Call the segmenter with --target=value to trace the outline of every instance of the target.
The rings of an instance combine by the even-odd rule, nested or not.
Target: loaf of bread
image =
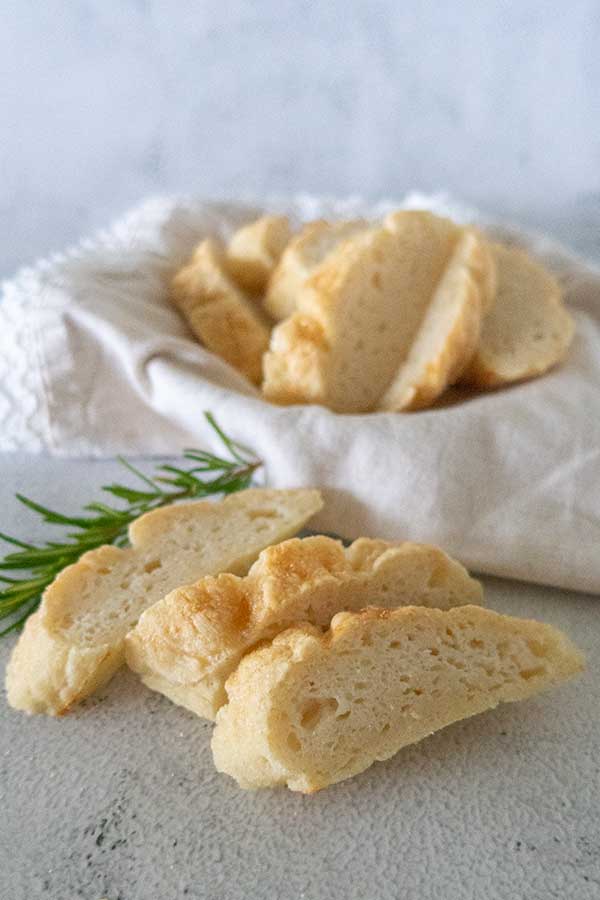
[[[255,293],[264,292],[284,250],[290,239],[290,226],[287,216],[265,215],[236,231],[230,241],[227,250],[227,266],[235,281],[245,290]]]
[[[83,555],[77,563],[64,569],[46,591],[39,609],[28,619],[7,667],[6,684],[9,704],[31,713],[62,714],[108,680],[124,661],[124,642],[127,632],[134,627],[141,613],[173,589],[207,575],[226,571],[244,574],[266,546],[294,535],[322,505],[319,491],[248,489],[219,502],[201,501],[167,507],[142,515],[129,526],[130,548],[124,549],[106,545]]]
[[[224,250],[216,240],[206,239],[198,245],[190,262],[176,274],[171,284],[171,300],[183,315],[192,331],[203,345],[239,371],[255,384],[260,382],[262,371],[262,357],[269,344],[269,328],[256,304],[233,281],[227,271]]]
[[[391,607],[417,603],[446,609],[463,603],[482,603],[482,588],[461,565],[435,547],[410,543],[391,544],[383,541],[360,538],[345,550],[339,541],[323,536],[290,540],[264,550],[245,579],[229,575],[201,579],[197,584],[178,589],[145,612],[127,639],[126,659],[130,667],[140,674],[146,684],[199,715],[211,719],[226,699],[224,683],[247,651],[295,623],[305,621],[326,628],[335,614],[342,610],[356,610],[370,604]]]
[[[541,375],[564,358],[572,339],[574,331],[573,320],[562,303],[560,286],[551,274],[524,252],[516,248],[494,244],[492,249],[496,264],[498,284],[495,302],[483,321],[480,342],[475,354],[462,379],[464,383],[483,388],[491,388]]]
[[[276,403],[320,403],[340,412],[369,412],[382,403],[390,410],[421,403],[419,391],[429,398],[441,392],[449,379],[462,371],[472,353],[492,275],[488,270],[490,257],[476,232],[466,232],[448,220],[423,212],[406,211],[397,214],[380,227],[362,229],[339,243],[298,290],[296,312],[273,329],[269,351],[264,355],[264,397]],[[418,344],[419,356],[405,370],[422,325],[425,334]],[[457,300],[449,301],[449,285],[458,284]]]
[[[349,237],[367,228],[367,221],[358,219],[333,222],[319,220],[308,223],[302,229],[288,244],[270,280],[264,301],[265,309],[273,319],[280,320],[287,318],[296,310],[299,292],[308,278],[337,246]]]
[[[472,605],[444,611],[414,606],[395,610],[369,609],[359,613],[338,613],[326,634],[307,624],[282,633],[272,643],[246,656],[227,683],[228,703],[219,711],[211,745],[217,769],[234,777],[242,788],[255,788],[282,785],[308,794],[361,772],[378,760],[386,760],[403,748],[452,723],[506,702],[524,699],[578,673],[584,666],[582,655],[560,631],[542,623],[509,617]]]

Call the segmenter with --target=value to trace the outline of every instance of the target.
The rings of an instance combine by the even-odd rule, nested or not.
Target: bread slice
[[[322,505],[319,491],[248,489],[218,502],[202,501],[165,507],[141,516],[129,526],[130,549],[104,546],[84,554],[78,562],[64,569],[46,591],[39,609],[28,619],[7,667],[6,684],[10,706],[30,712],[61,714],[106,682],[124,661],[124,639],[143,611],[176,587],[206,575],[226,571],[244,574],[264,547],[295,534]]]
[[[455,383],[468,365],[477,348],[484,314],[493,302],[495,293],[495,267],[492,255],[485,241],[473,229],[466,229],[459,238],[444,272],[435,289],[407,358],[378,404],[380,410],[407,411],[427,408],[451,385]]]
[[[318,402],[338,412],[367,412],[376,408],[407,360],[425,316],[440,291],[444,299],[448,289],[440,287],[448,270],[447,285],[465,265],[465,253],[469,262],[468,275],[461,278],[470,286],[462,291],[460,304],[471,305],[476,318],[483,303],[478,293],[485,293],[490,279],[483,261],[486,254],[474,232],[463,245],[464,229],[447,220],[422,211],[399,212],[381,227],[362,230],[340,244],[310,276],[298,294],[297,312],[273,329],[269,351],[265,354],[263,391],[267,399],[279,403]],[[438,359],[438,374],[430,379],[436,390],[461,367],[456,358],[465,350],[466,341],[455,336],[455,350],[447,352],[444,340],[433,340],[434,357]],[[455,316],[442,317],[446,344]]]
[[[246,578],[224,575],[203,579],[195,585],[177,590],[143,614],[127,641],[126,660],[148,686],[198,714],[211,720],[226,699],[224,683],[246,652],[298,621],[308,621],[317,626],[328,626],[333,616],[342,609],[359,609],[374,602],[384,607],[418,603],[446,608],[467,602],[482,603],[482,588],[462,566],[434,547],[409,543],[395,544],[361,538],[345,550],[339,541],[323,536],[287,541],[264,550]]]
[[[238,284],[244,289],[254,293],[261,293],[265,291],[270,278],[290,238],[290,225],[287,217],[270,215],[261,217],[236,231],[229,243],[227,250],[227,267]]]
[[[483,322],[480,343],[461,381],[465,383],[484,388],[491,388],[541,375],[564,358],[572,339],[574,331],[573,320],[562,303],[560,286],[554,277],[527,254],[517,248],[494,244],[492,250],[496,263],[498,282],[496,300]]]
[[[262,356],[269,344],[269,329],[257,307],[234,283],[227,272],[224,251],[218,242],[212,239],[205,239],[198,245],[190,262],[176,274],[171,284],[171,299],[184,316],[194,334],[207,349],[218,355],[256,384],[260,382],[262,370]]]
[[[582,656],[569,640],[555,628],[541,623],[509,617],[472,605],[445,611],[413,607],[394,610],[370,609],[357,613],[339,613],[324,636],[309,624],[282,633],[271,644],[246,656],[227,683],[228,704],[219,711],[211,745],[217,769],[234,777],[241,787],[252,788],[286,785],[293,790],[310,793],[360,773],[377,760],[386,760],[406,745],[417,742],[445,726],[508,701],[522,700],[578,673],[585,666]]]
[[[287,318],[296,310],[299,292],[307,279],[339,244],[354,234],[364,231],[368,227],[365,220],[358,219],[333,222],[318,220],[309,223],[289,242],[270,280],[264,302],[265,309],[274,320],[281,320]]]

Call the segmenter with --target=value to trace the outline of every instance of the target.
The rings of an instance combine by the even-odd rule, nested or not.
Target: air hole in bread
[[[275,518],[277,514],[276,510],[272,509],[260,509],[256,510],[250,510],[248,513],[248,517],[253,520],[260,518]]]
[[[310,731],[314,730],[325,715],[329,715],[334,714],[338,707],[338,701],[334,698],[328,698],[320,700],[310,700],[304,706],[301,714],[300,723],[301,727]]]
[[[145,573],[150,573],[162,567],[162,562],[158,559],[154,559],[145,564],[144,569]]]
[[[287,743],[290,749],[296,752],[300,751],[301,747],[301,743],[298,737],[292,732],[290,732],[287,737]]]
[[[469,642],[469,646],[473,649],[483,649],[484,645],[483,641],[477,639],[473,639]]]
[[[448,657],[447,660],[448,665],[452,666],[452,667],[460,670],[465,669],[465,665],[462,661],[452,657]]]
[[[540,676],[545,674],[545,669],[542,665],[538,667],[522,670],[518,673],[523,680],[529,680],[535,677]]]
[[[376,289],[381,290],[382,286],[381,274],[379,271],[375,271],[371,278],[371,283]]]
[[[527,643],[528,648],[534,656],[542,658],[546,656],[546,652],[544,646],[539,641],[533,640],[529,640]],[[500,644],[498,647],[500,653]]]
[[[504,641],[500,641],[497,645],[496,649],[500,659],[505,659],[508,649],[508,642]]]

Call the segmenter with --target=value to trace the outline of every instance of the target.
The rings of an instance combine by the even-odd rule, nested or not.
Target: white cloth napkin
[[[200,203],[186,198],[152,199],[104,233],[66,253],[41,262],[4,284],[0,302],[0,450],[44,452],[72,456],[176,454],[185,446],[218,447],[202,416],[210,409],[229,434],[252,447],[265,462],[265,478],[272,487],[321,486],[327,502],[314,526],[352,538],[363,535],[437,542],[476,571],[600,593],[600,272],[551,242],[487,220],[438,196],[412,195],[403,202],[368,207],[355,198],[343,202],[301,197],[293,201],[270,201],[265,207],[289,212],[297,221],[322,216],[377,216],[394,207],[426,208],[478,223],[500,237],[528,246],[559,274],[576,321],[576,336],[566,364],[538,380],[415,414],[338,415],[317,406],[278,407],[267,404],[246,380],[197,344],[165,297],[168,278],[202,236],[211,233],[224,236],[259,212],[256,206]]]

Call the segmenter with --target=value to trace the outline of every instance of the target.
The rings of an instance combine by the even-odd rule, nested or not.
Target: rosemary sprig
[[[190,449],[184,451],[183,457],[193,464],[188,468],[165,464],[159,466],[157,474],[150,478],[122,457],[118,458],[123,466],[141,482],[144,488],[113,484],[103,486],[102,490],[123,503],[121,508],[96,501],[85,505],[84,511],[87,515],[69,516],[51,510],[19,494],[17,499],[48,523],[70,529],[60,541],[50,541],[38,545],[25,542],[0,532],[0,539],[18,548],[0,560],[0,582],[7,586],[0,589],[0,620],[11,618],[10,624],[0,632],[1,637],[20,627],[39,604],[43,591],[63,568],[77,561],[82,554],[103,544],[112,544],[122,547],[128,545],[128,526],[136,518],[146,512],[183,500],[221,494],[230,494],[250,486],[255,472],[262,464],[247,448],[231,440],[219,427],[211,413],[205,413],[206,420],[224,446],[229,458],[223,458],[202,450]]]

